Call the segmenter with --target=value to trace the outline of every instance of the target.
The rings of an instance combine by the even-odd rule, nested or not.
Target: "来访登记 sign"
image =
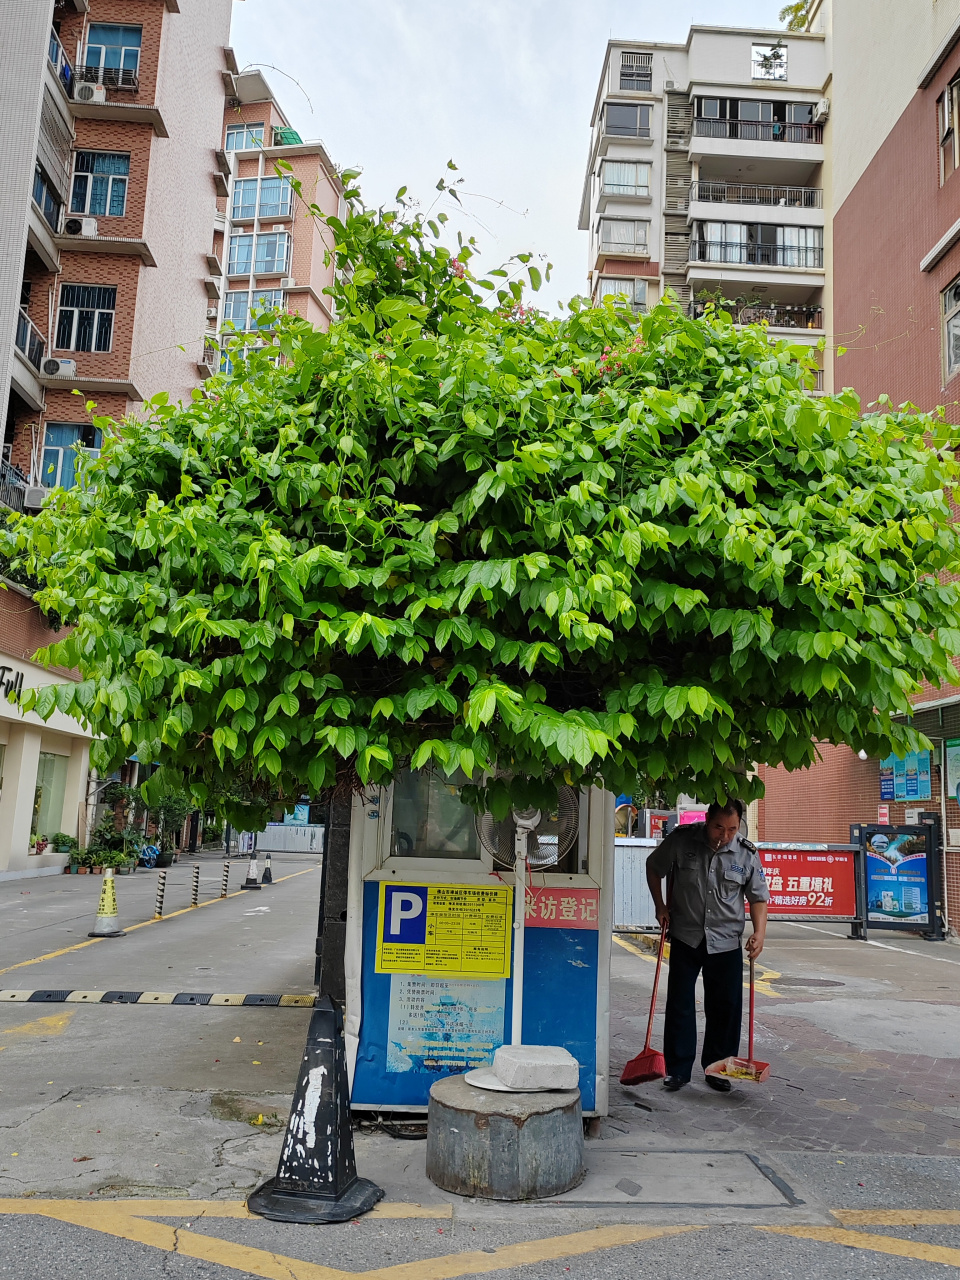
[[[381,882],[378,913],[376,967],[377,973],[440,976],[451,978],[492,980],[510,977],[512,922],[512,888],[499,886]]]

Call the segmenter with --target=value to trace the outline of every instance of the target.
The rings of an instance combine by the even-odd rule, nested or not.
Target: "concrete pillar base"
[[[460,1074],[436,1082],[430,1090],[426,1167],[427,1176],[442,1189],[462,1195],[509,1201],[519,1201],[556,1196],[579,1184],[583,1176],[583,1129],[579,1090],[526,1093],[495,1093],[470,1086]]]

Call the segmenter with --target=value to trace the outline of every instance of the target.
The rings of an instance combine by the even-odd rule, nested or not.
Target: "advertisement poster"
[[[892,754],[880,762],[880,800],[906,801],[931,799],[931,757],[929,751],[909,752],[902,761]],[[960,739],[955,744],[957,751],[956,766],[960,766]],[[955,766],[955,780],[960,786],[960,774]]]
[[[706,809],[700,810],[684,810],[679,813],[678,825],[687,825],[705,822],[706,816]]]
[[[881,762],[879,775],[880,783],[880,800],[892,800],[896,799],[894,776],[895,756],[891,754]]]
[[[376,963],[376,973],[443,976],[448,978],[494,980],[510,976],[512,925],[512,888],[487,886],[380,882]]]
[[[944,753],[946,766],[947,788],[949,794],[960,802],[960,739],[950,739],[944,745]]]
[[[863,832],[866,854],[867,921],[871,924],[887,924],[902,928],[929,926],[928,849],[929,832],[894,827],[878,828],[865,827]]]
[[[386,1061],[386,1071],[392,1073],[460,1073],[481,1066],[491,1065],[494,1051],[504,1043],[505,982],[457,981],[420,976],[394,975],[391,980]]]
[[[671,815],[666,812],[648,812],[647,817],[647,828],[646,837],[658,840],[663,838],[665,831],[666,825]],[[957,747],[960,748],[960,742]]]
[[[788,846],[772,849],[760,845],[759,852],[770,895],[768,910],[770,918],[792,916],[844,919],[857,917],[856,901],[855,852],[812,851]]]

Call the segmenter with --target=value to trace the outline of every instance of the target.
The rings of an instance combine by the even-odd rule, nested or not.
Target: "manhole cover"
[[[771,980],[778,985],[783,985],[824,988],[832,988],[843,987],[845,983],[835,980],[790,976],[782,976]]]

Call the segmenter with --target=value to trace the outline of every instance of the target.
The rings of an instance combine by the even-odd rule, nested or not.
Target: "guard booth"
[[[492,1063],[494,1049],[510,1041],[515,955],[513,895],[515,874],[499,851],[511,840],[509,830],[481,820],[461,801],[457,782],[427,770],[403,772],[392,785],[353,798],[346,947],[346,1036],[353,1108],[425,1111],[431,1085],[440,1078]],[[608,1101],[609,979],[613,892],[614,796],[596,789],[579,792],[564,788],[563,828],[558,827],[558,814],[544,815],[536,836],[543,846],[562,841],[566,850],[552,868],[529,872],[524,928],[522,1042],[563,1046],[579,1061],[582,1104],[585,1114],[606,1114]]]

